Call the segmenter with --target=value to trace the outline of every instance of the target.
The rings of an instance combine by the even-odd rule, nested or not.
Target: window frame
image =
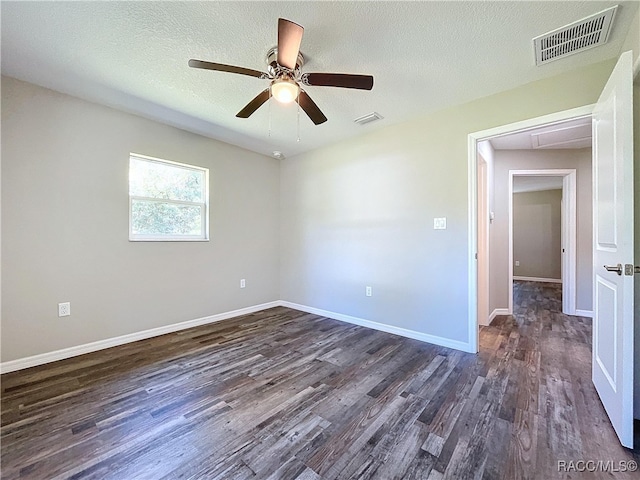
[[[209,170],[208,168],[152,157],[131,152],[129,156],[128,186],[129,206],[129,241],[134,242],[209,242]],[[187,170],[193,170],[204,174],[204,183],[203,188],[204,202],[194,202],[179,200],[162,199],[153,197],[135,196],[131,195],[131,181],[130,177],[131,163],[132,159],[172,166],[181,168]],[[201,235],[162,235],[134,234],[132,228],[133,204],[135,200],[147,202],[167,203],[177,205],[182,205],[197,206],[201,207],[202,226],[203,226]]]

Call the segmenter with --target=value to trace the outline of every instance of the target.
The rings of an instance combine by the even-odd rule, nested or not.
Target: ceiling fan
[[[326,117],[301,86],[324,86],[371,90],[373,86],[373,77],[369,75],[363,75],[332,73],[302,73],[301,68],[304,63],[304,58],[300,50],[300,46],[304,30],[302,26],[280,17],[278,23],[278,45],[270,49],[267,54],[267,72],[223,64],[192,59],[188,61],[190,67],[211,70],[240,74],[270,80],[270,86],[261,92],[235,115],[240,118],[247,118],[251,115],[272,96],[281,103],[289,103],[295,100],[309,117],[315,125],[328,121]]]

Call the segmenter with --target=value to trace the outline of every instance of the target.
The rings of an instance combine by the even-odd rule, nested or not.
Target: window
[[[208,241],[208,169],[131,154],[129,169],[129,241]]]

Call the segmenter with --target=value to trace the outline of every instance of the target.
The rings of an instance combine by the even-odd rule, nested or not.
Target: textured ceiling
[[[539,127],[516,133],[505,135],[491,139],[490,142],[495,150],[522,150],[545,149],[578,149],[591,147],[592,141],[592,137],[591,116],[562,122],[551,125]]]
[[[608,44],[541,67],[534,66],[531,38],[599,11],[616,3],[599,1],[509,2],[14,2],[1,1],[2,74],[161,121],[266,154],[278,150],[289,156],[434,111],[617,56],[639,2],[621,2]],[[304,71],[372,74],[376,79],[372,92],[312,86],[306,89],[330,121],[315,127],[302,112],[300,116],[300,139],[298,143],[296,105],[265,104],[249,119],[236,119],[235,114],[267,85],[267,81],[244,76],[187,68],[188,59],[193,58],[263,70],[266,51],[276,43],[278,17],[288,18],[306,27],[301,49],[307,59]],[[353,119],[373,111],[381,113],[385,119],[362,127],[353,123]]]

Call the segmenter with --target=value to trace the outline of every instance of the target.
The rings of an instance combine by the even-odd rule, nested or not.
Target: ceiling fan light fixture
[[[277,46],[270,49],[267,54],[267,72],[229,65],[193,59],[189,59],[189,67],[194,68],[232,73],[270,81],[269,86],[256,95],[249,103],[236,114],[237,118],[248,118],[259,108],[273,97],[280,103],[287,104],[295,101],[299,105],[298,116],[301,108],[315,126],[327,122],[327,118],[300,85],[311,86],[338,87],[351,89],[372,90],[374,81],[373,76],[369,75],[334,73],[302,73],[301,68],[306,61],[300,51],[300,46],[304,28],[294,22],[283,18],[278,18],[278,41]]]
[[[271,86],[271,93],[274,98],[281,103],[289,103],[295,100],[298,96],[300,88],[295,81],[288,79],[280,79],[273,82]]]

